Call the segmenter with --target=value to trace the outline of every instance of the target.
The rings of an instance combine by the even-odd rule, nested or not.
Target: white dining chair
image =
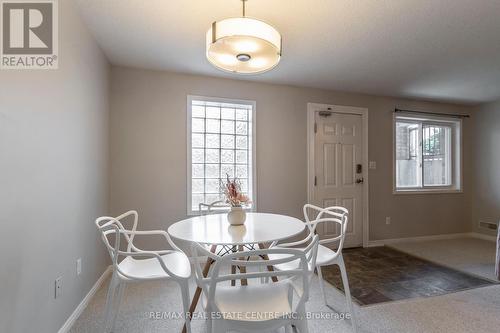
[[[117,217],[109,217],[105,216],[98,218],[95,222],[101,234],[103,241],[111,257],[113,272],[109,286],[105,310],[104,332],[114,332],[117,317],[126,283],[157,280],[172,280],[178,283],[180,287],[187,332],[192,332],[188,313],[190,301],[188,280],[191,276],[191,266],[188,258],[172,241],[167,233],[161,230],[137,231],[138,215],[137,211],[129,211]],[[166,244],[172,246],[171,250],[167,249],[158,251],[146,251],[139,248],[134,244],[135,236],[147,237],[152,235],[165,237]],[[126,229],[123,224],[128,217],[133,217],[133,224],[131,229]]]
[[[199,216],[204,216],[218,213],[216,209],[217,208],[227,208],[231,207],[222,200],[218,200],[210,203],[199,203]],[[211,248],[212,245],[205,245],[205,246],[207,250]],[[225,211],[221,211],[219,212],[223,212]]]
[[[307,261],[310,274],[309,276],[311,281],[316,266],[317,256],[319,245],[319,236],[313,234],[307,241],[309,244],[304,248],[298,248],[305,252]],[[298,260],[293,262],[288,262],[275,265],[273,269],[284,270],[292,270],[298,268]],[[275,260],[283,258],[286,255],[280,254],[273,254],[269,255],[269,260]],[[279,246],[281,248],[294,248],[291,246],[287,246],[287,244],[283,244],[286,246]],[[264,280],[267,284],[269,280],[268,278]],[[304,245],[304,243],[301,242],[301,245]],[[274,246],[272,247],[277,248],[278,246]]]
[[[226,202],[222,200],[218,200],[210,203],[199,203],[199,212],[200,216],[203,216],[218,213],[217,208],[225,208],[229,209],[230,207]],[[232,275],[236,273],[237,267],[233,265],[231,268]],[[205,248],[208,250],[213,246],[206,243]],[[231,252],[237,252],[237,247],[233,246],[231,250],[233,251]],[[244,247],[253,249],[253,246],[249,246],[247,245]],[[222,211],[218,211],[221,212],[225,212],[223,209]],[[233,284],[235,283],[233,280]]]
[[[271,247],[289,248],[302,247],[313,239],[316,235],[316,231],[318,224],[333,224],[338,227],[339,235],[335,237],[326,239],[320,239],[317,252],[316,265],[318,276],[320,291],[323,296],[323,300],[325,305],[335,311],[335,309],[328,303],[325,291],[321,267],[331,265],[336,265],[340,268],[341,276],[345,294],[347,308],[351,316],[351,322],[354,332],[357,332],[356,315],[353,308],[347,273],[342,253],[347,229],[349,211],[346,208],[337,206],[323,208],[309,204],[305,204],[303,210],[306,224],[308,228],[308,233],[305,239],[293,242],[277,244],[273,243]],[[327,244],[336,245],[336,250],[326,246]],[[275,268],[280,269],[279,265]],[[314,214],[315,218],[311,218]]]
[[[193,255],[197,261],[195,265],[195,273],[197,284],[202,290],[203,297],[202,302],[207,317],[207,332],[212,333],[223,333],[234,331],[246,333],[257,332],[269,332],[284,327],[287,333],[292,333],[292,325],[296,327],[299,333],[309,333],[305,311],[305,305],[309,295],[309,280],[310,272],[306,255],[306,251],[299,249],[287,249],[279,248],[244,251],[226,255],[222,257],[215,255],[198,244],[194,243],[192,247]],[[201,263],[198,258],[203,256],[214,260],[214,265],[208,275],[204,277],[201,267]],[[224,274],[225,268],[232,265],[236,265],[247,268],[238,274]],[[271,270],[272,266],[285,264],[290,262],[297,262],[293,269]],[[261,278],[284,277],[277,282],[265,284],[257,283]],[[229,286],[230,280],[244,280],[252,282],[241,286]],[[270,260],[261,260],[272,255],[279,255],[280,259]],[[315,252],[317,248],[317,242],[308,250]]]
[[[201,216],[206,215],[212,214],[217,212],[216,208],[229,208],[229,205],[224,202],[226,201],[221,200],[209,203],[199,203],[199,212]]]

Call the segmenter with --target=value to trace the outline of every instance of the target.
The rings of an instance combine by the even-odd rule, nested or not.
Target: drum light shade
[[[279,63],[281,56],[281,35],[275,28],[268,24],[259,20],[244,17],[226,19],[213,23],[206,35],[206,55],[208,60],[216,67],[226,71],[244,74],[252,74],[261,73],[271,69]]]

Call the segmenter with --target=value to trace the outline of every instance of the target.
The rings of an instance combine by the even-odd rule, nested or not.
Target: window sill
[[[463,189],[412,189],[404,190],[398,189],[400,190],[393,190],[393,194],[396,195],[410,195],[429,194],[458,194],[463,193]]]

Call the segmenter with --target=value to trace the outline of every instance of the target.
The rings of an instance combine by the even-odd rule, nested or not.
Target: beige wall
[[[93,222],[96,217],[107,212],[108,192],[108,90],[109,66],[104,56],[84,27],[70,1],[59,1],[60,59],[58,70],[0,71],[0,241],[0,332],[19,333],[31,332],[44,333],[56,333],[94,284],[107,265],[105,253]],[[54,280],[59,276],[63,276],[63,292],[60,298],[54,300]],[[76,258],[83,258],[83,273],[76,277]]]
[[[500,100],[498,102],[479,106],[474,114],[475,119],[473,156],[474,164],[474,191],[472,217],[472,230],[478,232],[491,235],[496,235],[495,231],[491,231],[478,228],[478,222],[480,219],[485,220],[500,221],[500,113]]]
[[[307,201],[306,108],[308,102],[365,107],[369,109],[369,159],[377,162],[377,170],[370,170],[370,240],[464,232],[470,231],[470,223],[470,123],[466,120],[464,124],[465,141],[464,156],[465,192],[461,194],[392,195],[392,112],[395,107],[441,112],[469,112],[471,108],[454,105],[429,103],[320,90],[225,79],[113,67],[111,78],[111,131],[110,136],[111,179],[111,210],[115,215],[128,209],[138,209],[143,229],[163,228],[186,216],[186,98],[187,94],[253,100],[257,102],[257,190],[259,211],[281,213],[301,217],[301,206]],[[392,216],[392,225],[386,226],[385,216]]]

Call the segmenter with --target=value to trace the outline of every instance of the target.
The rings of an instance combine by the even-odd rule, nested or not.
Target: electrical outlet
[[[81,274],[82,272],[82,259],[80,258],[78,258],[76,262],[76,272],[77,276]]]
[[[373,170],[377,168],[377,164],[376,161],[369,161],[369,169],[372,169]]]
[[[55,280],[55,297],[56,299],[60,297],[62,294],[62,275]]]
[[[390,225],[391,223],[391,217],[386,217],[385,221],[386,225]]]

